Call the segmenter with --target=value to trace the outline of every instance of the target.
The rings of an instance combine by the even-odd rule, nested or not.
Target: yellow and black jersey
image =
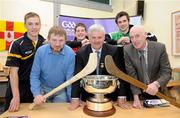
[[[35,53],[38,48],[42,45],[45,40],[40,34],[38,37],[38,41],[36,42],[33,41],[28,38],[27,33],[25,33],[24,36],[16,40],[12,43],[10,48],[9,51],[6,63],[6,66],[15,67],[19,67],[18,75],[20,80],[24,80],[29,79],[29,77],[30,73],[34,58]]]

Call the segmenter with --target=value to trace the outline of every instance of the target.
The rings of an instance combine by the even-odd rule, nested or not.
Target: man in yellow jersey
[[[14,41],[11,45],[7,59],[6,63],[7,64],[5,65],[10,67],[10,77],[8,87],[6,93],[6,97],[5,110],[9,110],[11,112],[18,111],[20,107],[20,103],[24,103],[33,102],[33,96],[30,89],[30,75],[32,64],[34,59],[34,55],[37,49],[38,48],[42,45],[45,40],[41,35],[39,35],[40,30],[41,26],[41,23],[39,15],[33,12],[28,12],[24,17],[24,24],[27,31],[24,35],[24,36]]]

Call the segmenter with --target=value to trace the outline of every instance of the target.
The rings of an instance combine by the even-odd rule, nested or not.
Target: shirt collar
[[[148,45],[147,41],[146,40],[146,44],[144,48],[140,50],[146,51],[144,52],[147,52],[148,48],[147,49]]]
[[[146,40],[146,44],[143,50],[146,52],[147,52],[148,48],[147,49],[148,45],[147,41]]]
[[[102,48],[102,47],[98,50],[95,49],[91,47],[91,48],[94,54],[96,52],[94,51],[99,51],[101,54]]]
[[[50,54],[54,54],[50,45],[51,44],[47,44],[48,46],[48,53]],[[56,54],[60,55],[61,54],[64,55],[65,55],[65,48],[64,50],[65,44],[64,47],[59,51],[60,52]]]

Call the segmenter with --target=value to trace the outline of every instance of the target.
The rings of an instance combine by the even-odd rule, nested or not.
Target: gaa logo
[[[74,29],[76,25],[75,22],[69,21],[63,21],[61,24],[63,28],[68,29]]]

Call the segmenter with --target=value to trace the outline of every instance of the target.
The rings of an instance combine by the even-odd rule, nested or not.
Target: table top
[[[174,68],[173,71],[174,72],[180,73],[180,68]]]
[[[0,82],[7,82],[8,80],[8,78],[6,77],[0,77]]]
[[[92,118],[92,117],[87,115],[83,112],[83,108],[81,107],[73,111],[68,110],[69,103],[45,103],[42,105],[37,107],[36,106],[34,110],[28,110],[29,103],[23,103],[22,105],[21,103],[20,110],[17,112],[9,112],[7,111],[1,115],[0,114],[0,118],[5,118],[9,116],[28,116],[28,118]],[[138,118],[142,117],[151,118],[179,118],[180,116],[180,109],[171,105],[168,107],[160,107],[152,108],[134,109],[135,108],[129,109],[122,109],[116,106],[116,113],[108,118]]]
[[[167,87],[180,87],[180,80],[172,80],[174,81],[169,81],[167,85]]]

